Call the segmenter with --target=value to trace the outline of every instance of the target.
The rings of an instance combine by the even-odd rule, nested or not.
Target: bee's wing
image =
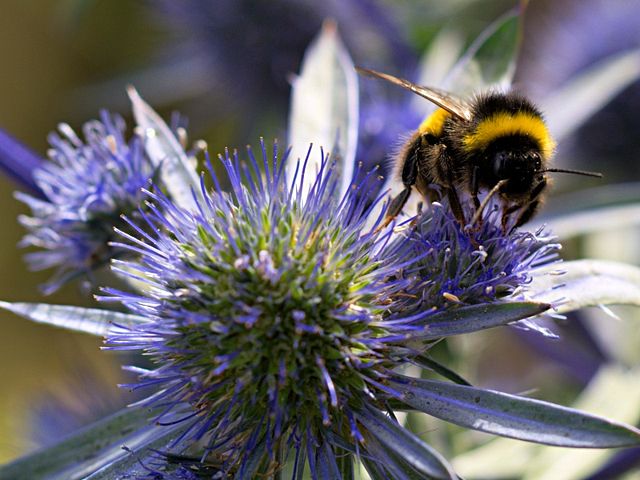
[[[364,68],[356,67],[356,69],[359,73],[379,78],[400,86],[413,92],[426,99],[455,116],[465,121],[470,121],[472,117],[471,107],[466,101],[441,90],[417,85],[407,80],[387,74]]]

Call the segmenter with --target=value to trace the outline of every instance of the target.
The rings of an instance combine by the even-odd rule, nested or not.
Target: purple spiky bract
[[[28,253],[25,258],[32,270],[56,268],[55,274],[42,288],[45,293],[52,293],[72,278],[88,274],[122,252],[115,251],[108,246],[114,237],[113,226],[125,226],[120,214],[135,214],[144,197],[141,188],[148,187],[155,169],[145,155],[141,139],[136,135],[130,140],[125,139],[126,125],[121,117],[102,112],[100,119],[84,123],[82,140],[68,125],[60,125],[60,134],[52,133],[49,137],[50,144],[49,161],[43,163],[32,173],[36,184],[43,194],[43,198],[17,192],[16,197],[31,208],[31,216],[21,215],[18,219],[28,232],[19,244],[24,247],[37,247],[38,251]]]

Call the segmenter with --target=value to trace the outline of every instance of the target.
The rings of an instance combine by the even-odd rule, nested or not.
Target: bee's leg
[[[503,231],[506,231],[507,217],[516,210],[522,209],[521,210],[511,230],[520,227],[533,217],[541,203],[541,195],[544,191],[547,185],[546,179],[542,179],[533,189],[527,201],[523,204],[515,205],[504,211],[502,219],[502,223]]]
[[[382,230],[387,226],[399,215],[406,204],[418,177],[418,162],[420,145],[420,138],[409,147],[405,158],[401,174],[402,181],[405,189],[392,199],[387,210],[385,217],[380,225],[375,232]]]
[[[440,181],[438,182],[445,190],[451,210],[459,224],[464,228],[466,222],[464,212],[459,198],[453,173],[455,166],[451,157],[448,153],[445,144],[434,145],[434,149],[435,163]]]
[[[456,189],[450,186],[447,190],[447,194],[450,206],[453,214],[458,222],[463,229],[466,225],[466,221],[462,207]]]
[[[380,228],[386,227],[389,223],[399,215],[404,207],[412,191],[411,186],[405,186],[404,190],[399,194],[392,199],[387,210],[385,218]]]
[[[474,210],[475,212],[472,220],[470,224],[470,228],[473,229],[476,224],[479,229],[482,225],[483,221],[481,213],[483,208],[478,197],[479,190],[478,167],[474,165],[469,183],[469,189],[474,206]]]
[[[516,222],[513,227],[512,230],[517,228],[521,226],[527,222],[533,217],[541,203],[539,198],[532,201],[528,204],[526,206],[521,212],[518,217]]]
[[[508,226],[508,221],[511,214],[523,208],[523,204],[519,203],[504,208],[502,217],[501,218],[501,226],[503,234],[509,233],[515,229],[515,224],[509,231]]]
[[[478,206],[472,219],[470,225],[471,229],[476,224],[480,227],[482,224],[482,214],[486,208],[489,202],[492,197],[500,192],[503,186],[507,183],[506,178],[497,182],[496,184],[487,194],[480,205]],[[503,213],[503,222],[506,216]],[[516,209],[521,207],[519,205]]]
[[[474,166],[471,177],[470,186],[470,191],[476,212],[480,206],[480,202],[478,197],[479,189],[478,166]],[[480,218],[480,222],[482,221]]]

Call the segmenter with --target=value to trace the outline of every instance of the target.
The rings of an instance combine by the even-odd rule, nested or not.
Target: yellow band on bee
[[[445,110],[441,108],[438,108],[423,121],[420,125],[418,129],[419,133],[423,135],[426,134],[430,134],[438,137],[442,135],[445,120],[447,119],[450,114]]]
[[[537,142],[542,154],[545,158],[549,158],[552,154],[555,147],[555,143],[551,137],[543,120],[538,116],[525,112],[520,112],[513,114],[501,112],[491,116],[479,122],[479,123],[472,133],[464,136],[463,141],[464,148],[468,151],[481,150],[485,148],[493,141],[501,137],[512,135],[525,135]]]

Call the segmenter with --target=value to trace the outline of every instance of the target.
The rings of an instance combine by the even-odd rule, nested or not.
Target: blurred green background
[[[176,108],[191,118],[190,131],[193,137],[206,139],[215,154],[220,148],[254,142],[259,134],[282,137],[286,123],[286,85],[282,81],[291,71],[278,71],[279,77],[263,79],[274,84],[274,92],[240,98],[219,77],[234,78],[229,61],[214,64],[219,69],[208,77],[207,64],[205,70],[179,72],[185,77],[173,84],[170,72],[178,72],[174,66],[194,52],[190,42],[207,54],[202,38],[193,43],[188,25],[180,27],[160,9],[161,1],[96,0],[88,1],[3,0],[0,18],[0,96],[0,125],[43,156],[47,148],[46,136],[62,120],[77,128],[104,107],[129,115],[124,86],[132,82],[166,117]],[[91,375],[105,380],[98,390],[105,410],[119,401],[116,383],[122,381],[116,354],[99,352],[100,342],[94,338],[28,322],[6,313],[0,313],[0,463],[37,446],[30,430],[31,412],[50,398],[63,398],[81,417],[90,418],[95,405],[81,401],[94,385],[83,380]],[[526,23],[522,62],[516,77],[518,85],[535,97],[564,83],[570,76],[607,55],[634,45],[627,32],[640,29],[640,1],[531,1]],[[627,181],[638,178],[640,164],[637,160],[640,95],[637,81],[559,151],[582,168],[605,170],[609,181]],[[441,27],[456,25],[469,41],[516,2],[499,0],[475,2],[470,0],[414,2],[378,2],[394,13],[393,21],[417,58]],[[574,393],[578,386],[568,381],[566,390],[552,388],[565,381],[561,370],[520,347],[507,332],[497,331],[475,337],[482,346],[472,360],[468,373],[486,384],[501,387],[504,378],[519,378],[515,386],[542,385],[551,400],[562,401]],[[29,273],[16,246],[23,233],[14,218],[27,210],[12,197],[15,186],[0,177],[0,200],[4,223],[0,256],[0,298],[13,301],[42,301],[36,286],[48,277],[49,272]],[[580,245],[602,257],[617,257],[640,262],[638,245],[624,251],[602,248],[603,243],[586,240]],[[87,304],[87,291],[75,284],[47,299],[53,303]],[[248,37],[255,33],[240,16],[224,19]],[[288,29],[284,16],[275,15],[267,29]],[[372,53],[355,51],[355,62],[367,64]],[[219,38],[217,48],[235,49],[229,38]],[[302,49],[293,55],[292,72],[302,56]],[[317,32],[321,15],[307,29]],[[593,19],[600,19],[599,31],[595,33]],[[360,28],[346,17],[347,28]],[[279,1],[277,5],[285,11],[287,2]],[[255,103],[253,110],[246,105],[248,99]],[[207,4],[209,9],[215,2],[189,2]],[[253,2],[242,2],[248,10]],[[513,359],[508,365],[501,358]],[[362,25],[363,31],[373,26]]]

